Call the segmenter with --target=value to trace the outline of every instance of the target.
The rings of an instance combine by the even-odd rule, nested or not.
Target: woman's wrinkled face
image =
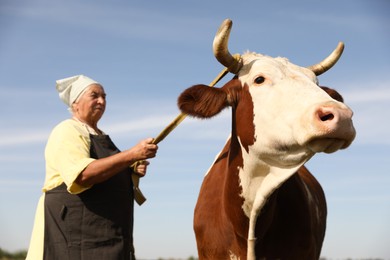
[[[96,124],[100,119],[104,113],[106,105],[106,94],[102,86],[98,84],[91,84],[86,90],[75,102],[72,107],[73,112],[74,116],[75,116],[81,120],[91,124]]]

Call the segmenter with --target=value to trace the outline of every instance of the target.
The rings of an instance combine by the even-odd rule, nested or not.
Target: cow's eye
[[[260,84],[264,83],[265,79],[263,76],[260,76],[258,77],[253,81],[257,84]]]

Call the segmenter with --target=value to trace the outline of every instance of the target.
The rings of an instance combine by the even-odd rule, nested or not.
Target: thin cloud
[[[369,87],[363,88],[359,88],[355,91],[346,92],[344,96],[348,96],[348,103],[368,103],[385,102],[389,102],[390,100],[390,82],[388,83],[382,83],[381,85],[373,84]],[[377,85],[379,87],[370,87],[373,85]]]
[[[36,132],[31,133],[30,129],[24,133],[10,133],[8,134],[2,133],[3,138],[0,141],[0,147],[4,147],[16,145],[27,145],[33,143],[40,143],[45,142],[48,136],[48,135],[47,131],[37,130],[36,131]]]
[[[24,187],[29,186],[38,186],[42,185],[42,182],[37,180],[30,180],[12,179],[0,179],[0,186],[8,187],[13,186],[11,187],[20,186]]]
[[[348,28],[353,31],[362,32],[372,32],[373,28],[380,28],[384,25],[379,21],[377,16],[367,16],[365,12],[365,14],[342,12],[334,12],[330,13],[328,12],[314,11],[308,12],[304,9],[297,9],[296,12],[291,12],[291,10],[287,13],[284,11],[280,11],[280,15],[285,15],[287,14],[292,17],[294,21],[302,21],[311,24],[323,24],[334,27],[339,28]]]
[[[192,35],[201,33],[201,31],[194,32],[197,28],[201,29],[211,21],[208,19],[202,18],[183,16],[179,13],[172,12],[170,16],[163,15],[159,9],[154,10],[137,7],[136,5],[130,6],[112,5],[102,4],[101,2],[94,5],[77,1],[70,1],[63,3],[48,1],[38,1],[33,4],[24,4],[23,6],[11,4],[2,6],[2,13],[10,14],[17,18],[20,17],[42,21],[53,24],[58,23],[96,31],[109,35],[113,35],[123,38],[132,38],[159,41],[167,41],[176,43],[181,40],[177,36],[177,31],[181,31],[188,34],[181,36],[186,43],[195,41],[199,38]],[[161,25],[160,20],[164,20],[165,27],[169,27],[176,28],[169,33],[165,28],[160,28]],[[74,19],[74,17],[81,17],[84,19]],[[127,24],[133,24],[130,28]],[[84,13],[87,8],[88,13]],[[191,28],[191,30],[186,30],[186,28]],[[172,26],[166,26],[167,23]],[[70,18],[71,13],[72,19]]]
[[[167,114],[165,115],[151,116],[139,119],[128,121],[121,123],[115,123],[107,124],[105,127],[109,133],[116,133],[114,134],[126,133],[136,131],[142,131],[154,129],[158,129],[164,127],[170,123],[175,117],[175,115],[171,114]]]
[[[347,203],[358,203],[360,204],[365,203],[380,204],[385,203],[389,203],[390,201],[390,195],[368,195],[364,194],[366,195],[356,196],[341,196],[343,195],[338,196],[334,195],[335,196],[329,196],[327,200],[329,201]]]

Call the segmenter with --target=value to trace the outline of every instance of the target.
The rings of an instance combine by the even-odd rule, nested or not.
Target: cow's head
[[[343,103],[336,99],[342,96],[330,89],[323,89],[318,86],[317,76],[329,69],[336,63],[342,52],[343,48],[342,44],[328,57],[320,63],[307,68],[290,63],[286,58],[274,58],[260,54],[247,52],[237,59],[228,52],[227,45],[231,27],[231,20],[226,20],[218,31],[214,41],[214,53],[217,59],[236,76],[221,88],[212,88],[205,85],[196,85],[184,91],[178,99],[179,108],[185,113],[195,117],[206,118],[212,117],[228,106],[232,106],[234,115],[233,133],[238,139],[241,145],[245,150],[249,149],[269,164],[281,167],[300,164],[317,152],[331,153],[349,146],[355,137],[355,130],[352,123],[352,111]]]

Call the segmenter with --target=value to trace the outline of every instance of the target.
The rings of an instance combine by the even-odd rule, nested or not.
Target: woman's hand
[[[147,171],[147,167],[150,163],[149,162],[144,160],[145,161],[141,161],[137,162],[135,168],[134,166],[134,170],[135,174],[136,174],[140,177],[144,177]]]
[[[133,155],[133,159],[137,160],[144,160],[150,158],[154,158],[156,155],[158,148],[159,147],[155,144],[153,144],[153,138],[148,138],[139,142],[139,143],[129,150]]]

